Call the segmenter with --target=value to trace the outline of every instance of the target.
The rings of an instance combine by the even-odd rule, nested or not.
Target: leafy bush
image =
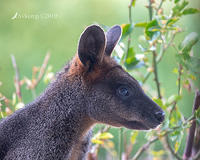
[[[180,21],[182,17],[186,15],[199,13],[200,10],[187,7],[189,5],[189,1],[183,0],[170,1],[171,5],[175,5],[169,15],[165,13],[164,9],[162,7],[166,0],[160,0],[160,2],[149,0],[149,5],[146,6],[149,12],[149,21],[145,22],[134,23],[132,19],[132,10],[139,1],[131,0],[129,6],[129,24],[122,24],[123,31],[121,40],[115,50],[114,58],[132,75],[136,76],[143,88],[147,88],[146,85],[151,89],[153,84],[146,84],[147,79],[153,74],[157,94],[156,98],[152,96],[154,101],[165,111],[166,115],[165,122],[158,129],[147,132],[145,136],[148,141],[136,151],[134,151],[133,147],[137,140],[137,138],[141,131],[132,131],[130,136],[127,140],[127,132],[121,128],[119,132],[119,150],[117,156],[112,150],[111,154],[120,159],[130,159],[135,160],[140,158],[145,151],[146,155],[143,158],[148,156],[161,159],[188,159],[192,156],[192,159],[200,159],[200,148],[196,146],[200,141],[199,137],[200,133],[199,118],[200,93],[197,86],[195,85],[200,76],[200,58],[193,56],[192,47],[196,44],[199,39],[198,33],[192,32],[184,37],[183,42],[177,43],[175,41],[177,34],[183,32],[183,28],[177,24]],[[162,91],[162,86],[159,79],[158,69],[158,64],[161,62],[169,47],[173,47],[177,65],[178,66],[172,70],[177,76],[177,81],[172,83],[177,83],[177,93],[175,93],[169,97],[166,97]],[[193,108],[193,114],[187,120],[180,110],[177,103],[182,100],[182,87],[185,87],[190,92],[196,91],[196,95]],[[113,147],[108,148],[112,136],[108,136],[101,139],[102,135],[109,134],[109,128],[105,127],[94,136],[93,143],[95,143],[91,157],[97,157],[99,145],[105,148],[110,152]],[[145,40],[141,43],[139,40],[138,45],[142,52],[137,53],[131,43],[132,37],[137,38],[132,35],[135,28],[138,27],[143,28],[144,32],[140,37]],[[183,154],[178,152],[182,142],[185,146],[185,151]],[[159,141],[161,146],[157,149],[149,148]],[[187,133],[187,144],[184,143],[184,135]],[[136,152],[133,156],[130,152]],[[198,127],[195,129],[196,122]],[[195,149],[194,153],[190,152]],[[197,136],[193,138],[195,134]]]

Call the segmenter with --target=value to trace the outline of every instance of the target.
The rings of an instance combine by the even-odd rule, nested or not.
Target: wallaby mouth
[[[160,125],[164,121],[165,115],[164,111],[162,111],[162,109],[158,106],[156,105],[157,110],[159,107],[159,111],[153,112],[151,111],[147,112],[143,111],[142,115],[141,113],[141,118],[137,120],[133,120],[123,119],[125,120],[120,123],[125,127],[129,129],[141,130],[145,130],[154,129]]]
[[[139,130],[147,130],[152,129],[150,128],[144,124],[140,122],[136,121],[127,121],[123,124],[126,128],[130,129]]]
[[[134,121],[127,121],[123,123],[124,127],[129,128],[127,129],[141,130],[145,130],[154,129],[159,126],[162,122],[149,122],[151,123],[147,122],[149,123],[144,122]]]
[[[146,98],[145,104],[143,101],[143,103],[142,111],[140,111],[141,116],[136,122],[134,121],[133,120],[132,125],[138,127],[138,128],[143,130],[154,129],[160,125],[164,121],[165,117],[165,113],[161,108],[161,107],[157,105],[154,101],[152,101],[149,97],[145,96]],[[131,123],[130,121],[129,123]]]

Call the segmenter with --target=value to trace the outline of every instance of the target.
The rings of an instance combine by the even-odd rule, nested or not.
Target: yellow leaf
[[[177,150],[178,151],[180,144],[178,141],[176,141],[174,149],[176,154]]]
[[[121,26],[123,29],[126,25],[127,24],[122,24]]]
[[[194,75],[190,74],[189,76],[192,80],[196,80],[196,77]]]
[[[113,138],[113,135],[111,133],[107,132],[104,132],[99,135],[99,139],[109,139]]]
[[[138,135],[138,131],[133,131],[131,134],[131,143],[134,144],[137,136]]]
[[[114,148],[114,143],[112,141],[108,141],[107,144],[109,148]]]
[[[166,153],[165,152],[164,150],[160,150],[158,151],[151,151],[151,154],[156,157],[161,156]]]
[[[100,140],[96,139],[92,139],[91,142],[95,144],[103,144],[104,142]]]

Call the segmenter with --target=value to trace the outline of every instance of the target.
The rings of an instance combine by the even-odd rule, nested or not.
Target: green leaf
[[[190,3],[188,1],[184,0],[181,4],[177,3],[172,9],[173,12],[172,17],[177,16],[181,16],[181,11]]]
[[[134,144],[139,132],[137,131],[132,131],[131,134],[131,138],[130,139],[132,144]]]
[[[169,122],[170,129],[172,127],[174,127],[178,125],[182,124],[181,117],[182,116],[179,110],[178,109],[177,107],[176,110],[174,110],[171,114],[171,118]]]
[[[177,137],[174,147],[174,150],[176,154],[179,149],[183,138],[183,131],[180,131],[180,133]]]
[[[122,39],[123,39],[133,31],[134,25],[132,24],[123,24],[122,26],[121,24],[122,30]]]
[[[133,63],[136,59],[135,54],[135,52],[132,46],[130,49],[129,47],[128,53],[126,59],[126,63],[129,64]]]
[[[189,71],[194,74],[200,74],[200,58],[198,57],[191,56],[187,53],[189,52],[184,52],[184,54],[180,54],[176,56],[177,60],[184,68],[185,69],[188,71]],[[195,76],[190,77],[192,76],[189,73],[188,77],[191,79],[195,80]]]
[[[183,54],[186,52],[186,53],[190,52],[193,46],[198,42],[199,38],[198,34],[195,32],[193,32],[187,35],[179,46],[179,49],[182,50]]]
[[[163,110],[166,110],[167,107],[163,104],[162,100],[158,98],[153,98],[153,101],[157,103]]]
[[[200,106],[195,112],[195,117],[198,124],[200,125]]]
[[[195,114],[194,114],[196,118],[200,118],[200,106],[196,111],[195,109]]]
[[[169,117],[168,119],[169,116],[167,112],[164,113],[166,113],[164,123],[163,121],[162,128],[161,127],[162,131],[164,131],[169,128]]]
[[[140,27],[145,28],[146,27],[148,23],[146,22],[140,22],[142,23],[137,23],[133,25],[136,27]]]
[[[179,18],[177,17],[173,17],[171,18],[167,21],[166,25],[171,26],[179,20]]]
[[[195,116],[196,118],[200,118],[200,106],[195,112]]]
[[[145,30],[145,36],[147,40],[151,40],[154,39],[154,40],[159,36],[160,32],[159,32],[161,28],[157,20],[156,19],[151,21],[146,25]]]
[[[182,13],[183,15],[187,15],[192,14],[200,13],[200,10],[195,8],[189,8],[185,9]]]
[[[187,68],[190,69],[188,70],[196,74],[200,74],[200,58],[198,57],[190,57],[190,59],[186,61]]]
[[[175,3],[177,3],[181,0],[175,0]]]
[[[137,65],[139,61],[140,60],[137,60],[135,52],[132,46],[130,49],[129,47],[128,53],[125,60],[125,66],[127,69],[131,69]]]
[[[132,3],[132,7],[135,7],[136,0],[133,0]]]
[[[172,142],[176,141],[177,140],[179,135],[180,135],[181,132],[180,129],[179,130],[175,130],[174,132],[170,134],[170,138]]]
[[[182,96],[180,95],[171,95],[168,99],[166,104],[167,106],[173,103],[173,102],[177,102],[182,99]]]

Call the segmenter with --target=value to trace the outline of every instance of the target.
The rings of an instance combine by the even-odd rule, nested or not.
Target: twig
[[[123,146],[123,128],[120,128],[119,133],[119,160],[122,160],[122,154],[123,150],[122,152]]]
[[[35,82],[32,87],[35,88],[36,88],[43,76],[45,72],[45,70],[46,68],[50,57],[50,53],[48,52],[45,57],[43,63],[41,67],[37,78]]]
[[[172,148],[170,144],[168,134],[165,138],[166,146],[167,148],[176,159],[180,160],[182,159],[180,155],[177,154],[179,153],[175,153],[173,148]],[[181,64],[179,64],[178,75],[178,80],[177,78],[178,82],[178,89],[177,93],[179,97],[180,94],[181,88],[181,78],[182,68]],[[175,101],[176,102],[172,102],[174,103],[171,110],[170,109],[169,118],[170,120],[173,112],[176,108],[176,106],[177,102]]]
[[[177,93],[179,97],[181,90],[181,80],[182,70],[182,66],[183,65],[179,64],[178,73],[178,80],[177,78],[178,82],[178,90]],[[177,102],[175,101],[170,111],[169,118],[170,120],[173,112],[176,108]]]
[[[20,85],[20,77],[18,68],[16,62],[14,55],[11,55],[12,64],[15,71],[15,84],[16,92],[18,99],[19,102],[22,102],[21,88]]]
[[[154,50],[153,52],[153,67],[154,79],[156,84],[158,97],[161,99],[162,98],[160,88],[160,83],[158,77],[157,66],[156,57],[157,55],[155,54],[157,54]]]
[[[157,68],[157,64],[156,59],[157,55],[156,51],[151,52],[153,53],[153,63],[152,61],[153,65],[153,70],[155,82],[156,84],[158,97],[161,99],[162,98],[160,90],[160,85],[158,77]],[[152,2],[153,1],[149,0],[149,14],[150,22],[152,20],[153,16]]]
[[[41,67],[37,78],[33,80],[35,80],[34,82],[32,79],[32,84],[30,88],[32,92],[32,95],[35,100],[36,96],[36,89],[44,74],[48,63],[50,57],[50,53],[48,52],[45,57],[43,63]]]
[[[191,123],[192,119],[193,121],[195,117],[194,116],[193,114],[192,116],[187,119],[182,125],[179,125],[174,127],[169,130],[168,130],[163,134],[155,137],[151,140],[149,141],[140,148],[132,159],[132,160],[136,160],[139,159],[139,158],[143,153],[145,151],[149,148],[149,146],[161,138],[167,136],[167,135],[172,133],[178,129],[188,124],[189,123]]]
[[[130,26],[131,28],[132,26],[132,5],[134,0],[130,0],[130,4],[128,5],[129,13],[128,11],[129,17],[128,15],[129,19],[128,18]],[[127,50],[126,56],[125,57],[125,61],[128,55],[128,52],[130,47],[131,41],[131,32],[128,36]]]
[[[181,160],[182,160],[181,156],[177,153],[176,153],[172,147],[171,147],[168,136],[167,134],[165,138],[166,142],[167,148],[176,159]]]
[[[191,159],[193,160],[199,160],[200,158],[200,149],[195,156],[193,156],[195,157]]]
[[[90,160],[91,159],[92,160],[96,158],[98,154],[98,151],[100,147],[100,144],[97,144],[91,147],[93,148],[91,150],[93,151],[89,153],[89,156],[91,158],[87,160]],[[106,125],[102,127],[99,131],[99,133],[101,133],[106,132],[110,130],[111,126]]]
[[[193,121],[191,126],[189,130],[189,133],[187,139],[185,150],[183,155],[183,159],[186,160],[187,160],[191,157],[193,144],[194,140],[194,136],[196,128],[196,121]],[[198,91],[196,91],[194,102],[193,109],[193,115],[198,108],[199,108],[200,104],[200,92]]]
[[[165,0],[161,0],[161,1],[157,9],[156,10],[156,15],[157,15],[159,10],[160,10],[164,1]]]
[[[171,46],[176,35],[176,33],[179,33],[177,32],[173,34],[171,39],[169,41],[167,45],[165,46],[167,47],[164,47],[164,43],[163,42],[163,46],[159,54],[159,55],[156,60],[156,62],[158,65],[164,56],[164,54],[169,47]],[[144,84],[150,76],[152,72],[148,72],[144,77],[144,78],[142,82]]]
[[[125,153],[124,153],[124,157],[123,158],[125,158],[123,160],[129,160],[130,159],[130,156],[134,146],[135,142],[134,143],[130,142],[130,143],[127,143],[127,134],[125,135],[126,138],[124,138],[126,140],[126,144],[124,143],[124,146],[125,146],[125,151],[124,151]],[[127,133],[127,132],[126,132]]]
[[[163,46],[161,50],[159,55],[156,60],[158,64],[160,61],[161,61],[164,55],[164,54],[168,48],[172,45],[177,33],[178,33],[180,32],[176,32],[174,33],[173,33],[171,38],[166,45],[166,47],[165,47],[163,38],[161,38],[163,43]]]
[[[150,21],[152,20],[153,16],[152,2],[152,0],[149,0],[149,8],[148,6],[149,11],[149,15]]]
[[[151,52],[153,53],[153,70],[155,82],[156,84],[158,97],[161,99],[162,98],[161,95],[160,89],[160,85],[158,77],[157,68],[157,64],[156,59],[157,55],[156,51]],[[152,2],[153,1],[149,0],[149,14],[150,22],[152,20],[153,16]]]
[[[1,101],[5,100],[5,97],[1,97],[0,100]]]
[[[150,76],[152,72],[147,72],[146,75],[145,74],[143,81],[142,79],[142,84],[143,84],[147,81]]]
[[[132,24],[132,5],[134,0],[130,0],[130,3],[128,7],[129,9],[129,23]]]
[[[153,139],[149,141],[140,148],[132,159],[132,160],[136,160],[139,159],[143,152],[148,149],[150,145],[160,139],[158,138],[160,137],[157,137],[153,138]]]
[[[189,131],[189,134],[187,140],[185,151],[183,157],[184,160],[188,160],[191,156],[193,143],[194,139],[194,135],[196,126],[196,122],[194,121],[193,121]],[[165,138],[167,146],[167,147],[174,157],[176,157],[176,159],[181,160],[182,158],[176,153],[174,151],[170,144],[168,136],[165,137]],[[193,109],[193,113],[194,115],[195,110],[199,108],[198,107],[200,104],[200,92],[198,92],[200,91],[196,92],[196,95]],[[180,64],[179,67],[180,65],[179,70],[178,87],[178,95],[180,95],[180,83],[181,69],[182,69]],[[170,116],[171,118],[171,113],[172,113],[176,106],[176,102],[175,102],[173,107],[170,112]]]

